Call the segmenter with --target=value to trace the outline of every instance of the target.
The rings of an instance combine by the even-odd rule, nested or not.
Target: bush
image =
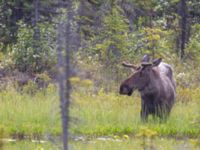
[[[55,58],[56,53],[55,48],[55,43],[53,38],[52,35],[56,35],[52,32],[54,32],[53,27],[47,24],[38,24],[37,28],[39,29],[40,33],[39,32],[40,36],[38,40],[33,37],[34,35],[34,28],[31,27],[26,25],[20,25],[20,29],[19,27],[17,38],[18,36],[18,42],[14,45],[12,46],[11,55],[12,58],[15,66],[19,71],[26,72],[24,71],[33,72],[40,72],[47,69],[51,68],[55,63],[56,61],[56,56]]]
[[[200,42],[199,44],[200,38],[200,25],[198,24],[194,25],[192,27],[191,35],[192,35],[189,40],[189,42],[186,49],[187,54],[187,58],[189,58],[193,60],[193,61],[195,60],[197,64],[200,62],[200,56],[199,58],[200,54]]]

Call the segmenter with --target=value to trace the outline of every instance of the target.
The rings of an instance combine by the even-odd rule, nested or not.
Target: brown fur
[[[147,119],[149,114],[160,117],[161,119],[165,119],[168,116],[175,101],[176,94],[175,90],[176,86],[174,81],[171,67],[167,64],[161,62],[161,60],[157,60],[151,65],[145,65],[141,67],[137,70],[127,79],[123,82],[122,83],[120,87],[120,94],[128,95],[130,96],[133,92],[134,90],[138,90],[140,93],[142,102],[141,103],[141,117],[142,121]]]

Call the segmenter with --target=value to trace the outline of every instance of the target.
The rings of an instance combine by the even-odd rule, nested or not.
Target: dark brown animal
[[[141,66],[137,67],[131,64],[125,63],[123,63],[123,66],[131,68],[134,72],[129,78],[122,82],[122,83],[120,87],[120,94],[128,95],[128,96],[132,95],[132,94],[134,90],[138,90],[140,92],[141,98],[141,118],[143,121],[147,120],[149,114],[160,117],[162,119],[166,119],[170,112],[173,105],[175,101],[176,93],[176,89],[175,80],[174,82],[171,66],[165,63],[163,63],[161,58],[155,60],[150,63],[149,62],[149,58],[146,54],[142,59]]]

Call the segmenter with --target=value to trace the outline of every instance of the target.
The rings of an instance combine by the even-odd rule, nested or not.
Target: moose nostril
[[[129,90],[128,94],[126,95],[131,96],[133,92],[133,91],[134,90]]]

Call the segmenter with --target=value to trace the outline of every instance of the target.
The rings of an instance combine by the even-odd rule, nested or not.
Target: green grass
[[[0,116],[1,124],[4,129],[4,132],[5,136],[13,136],[19,138],[23,138],[24,134],[35,138],[39,136],[47,134],[47,133],[58,134],[60,133],[60,116],[58,106],[58,97],[55,91],[55,88],[51,87],[49,87],[46,94],[44,92],[40,92],[33,96],[25,94],[21,95],[11,88],[10,90],[1,92],[0,95]]]
[[[126,134],[134,134],[139,132],[140,128],[144,126],[150,129],[157,131],[159,135],[166,136],[198,136],[200,133],[199,127],[195,123],[199,118],[200,113],[199,104],[198,100],[191,99],[189,103],[183,103],[178,99],[176,103],[172,110],[171,115],[166,123],[160,123],[155,121],[151,119],[148,123],[145,124],[140,121],[140,100],[136,93],[133,97],[121,96],[114,94],[116,93],[112,93],[106,94],[102,92],[96,95],[90,96],[84,94],[76,93],[74,95],[74,104],[71,109],[71,113],[73,117],[78,118],[80,124],[75,124],[70,128],[74,134],[84,134],[96,136],[103,135]],[[199,95],[195,97],[196,99]]]
[[[72,135],[84,135],[90,137],[96,137],[104,135],[108,135],[110,136],[127,134],[130,135],[137,135],[141,130],[144,127],[157,132],[158,136],[192,137],[196,137],[200,135],[200,130],[198,125],[200,113],[200,101],[199,103],[200,95],[199,89],[193,89],[192,95],[187,96],[191,98],[185,102],[181,101],[181,91],[178,97],[176,103],[167,122],[165,123],[160,123],[150,118],[149,123],[141,123],[140,118],[140,99],[137,93],[130,97],[125,96],[121,96],[115,93],[105,93],[101,90],[96,94],[91,94],[91,92],[79,91],[73,93],[72,96],[70,111],[71,120],[70,125],[70,131]],[[35,95],[20,94],[11,88],[10,90],[0,92],[0,115],[1,125],[4,129],[5,136],[13,136],[22,137],[26,134],[32,138],[36,138],[39,136],[44,136],[49,134],[56,135],[60,135],[61,131],[60,111],[57,90],[52,86],[45,91],[39,92]]]
[[[5,143],[3,147],[3,150],[59,150],[59,147],[58,146],[53,144],[49,142],[43,143],[36,143],[29,141],[24,140],[26,141],[21,141],[13,142]]]

